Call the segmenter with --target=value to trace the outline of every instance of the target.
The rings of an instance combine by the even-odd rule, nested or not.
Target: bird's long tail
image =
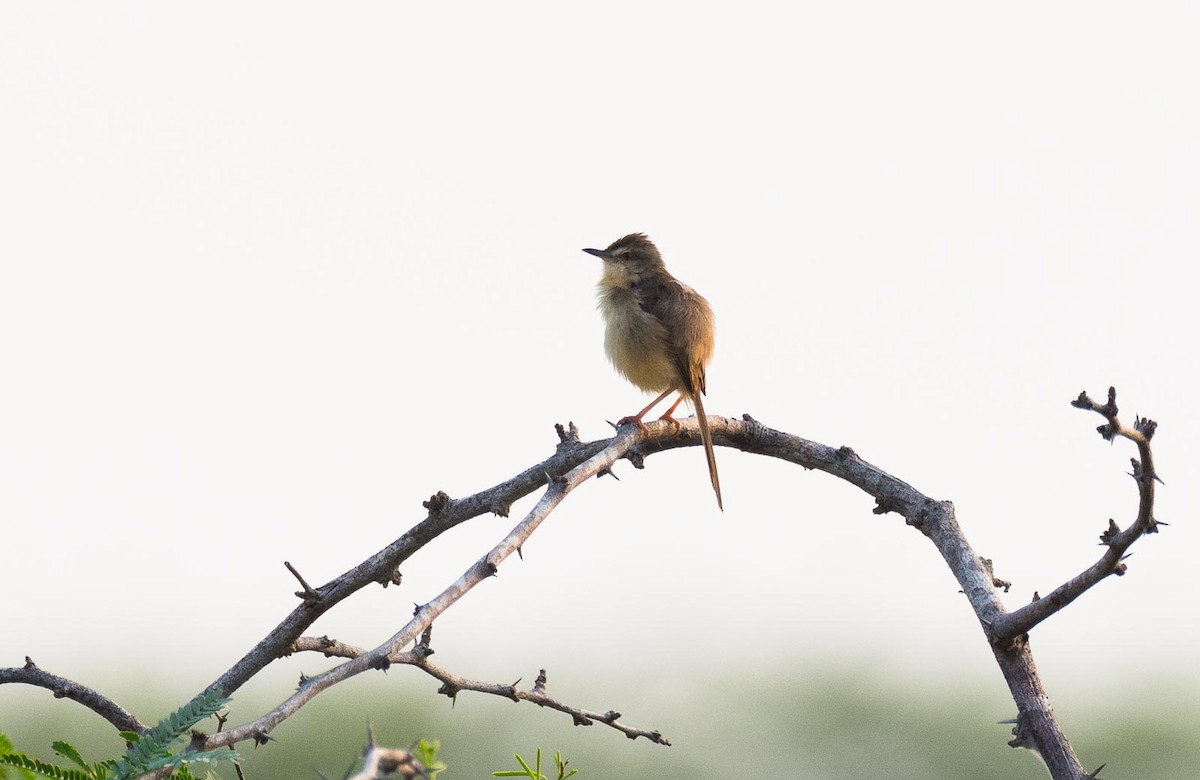
[[[719,507],[723,512],[723,504],[711,433],[701,397],[701,392],[693,393],[691,400],[693,401],[707,461],[710,477]]]

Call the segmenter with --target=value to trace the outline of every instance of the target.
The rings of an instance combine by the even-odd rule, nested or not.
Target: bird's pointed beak
[[[597,249],[591,248],[586,248],[582,250],[586,253],[590,254],[603,259],[609,259],[610,255],[604,250]]]

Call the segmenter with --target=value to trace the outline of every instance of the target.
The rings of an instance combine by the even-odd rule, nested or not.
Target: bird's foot
[[[648,434],[648,428],[642,420],[640,416],[626,416],[617,421],[617,426],[618,428],[627,424],[633,424],[637,426],[643,434]]]
[[[679,433],[681,429],[681,422],[676,419],[668,413],[661,416],[659,419],[669,423],[673,426],[675,433]]]

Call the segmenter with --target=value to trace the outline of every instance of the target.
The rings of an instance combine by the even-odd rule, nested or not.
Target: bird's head
[[[665,267],[658,249],[646,235],[641,233],[632,233],[615,241],[603,250],[589,248],[582,251],[601,258],[604,262],[604,274],[601,282],[601,286],[622,287],[631,286],[650,276],[662,273]]]

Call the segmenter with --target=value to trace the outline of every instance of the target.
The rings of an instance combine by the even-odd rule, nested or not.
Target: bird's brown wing
[[[672,358],[679,376],[679,390],[685,394],[694,406],[704,448],[711,482],[720,508],[724,509],[710,428],[701,397],[706,391],[705,368],[712,355],[715,331],[714,317],[708,302],[690,287],[672,279],[654,296],[648,296],[643,300],[654,301],[650,311],[660,321],[668,324]]]
[[[691,288],[673,279],[664,281],[659,289],[644,291],[642,299],[645,310],[667,326],[672,360],[679,375],[678,389],[691,395],[705,393],[705,367],[711,358],[714,333],[714,320],[711,308],[706,300]]]

